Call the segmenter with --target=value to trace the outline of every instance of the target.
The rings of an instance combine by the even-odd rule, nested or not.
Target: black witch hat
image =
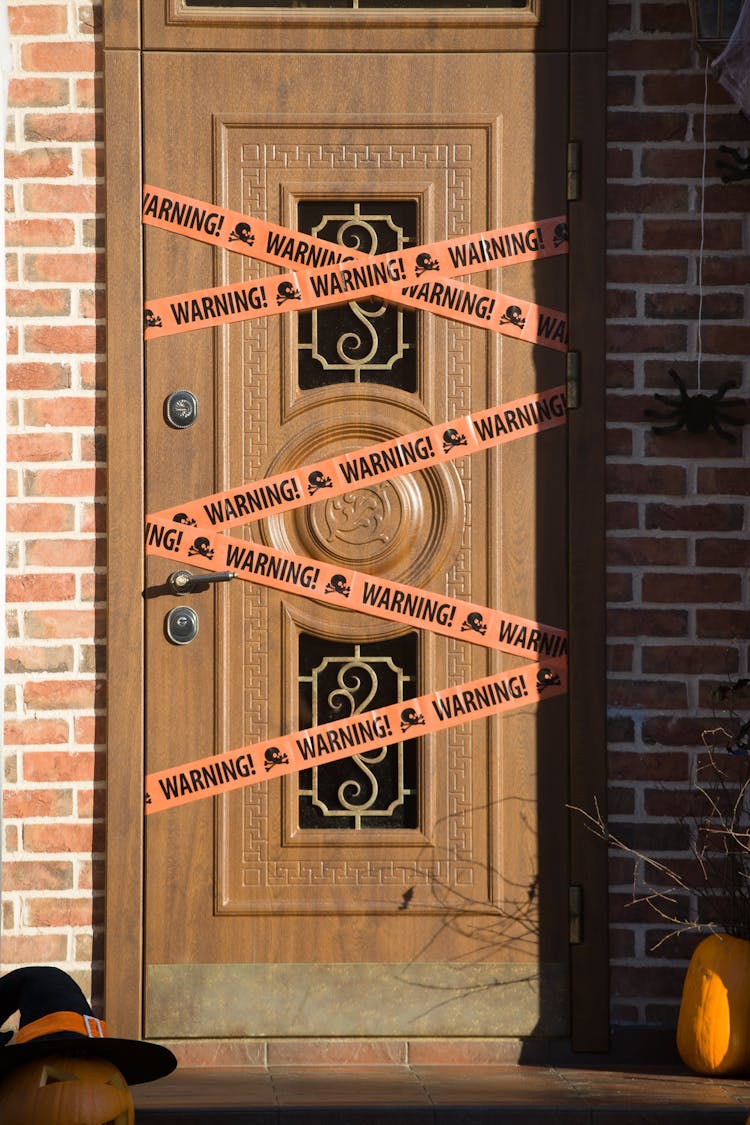
[[[95,1017],[80,988],[66,972],[53,966],[33,966],[14,970],[0,978],[0,1025],[16,1011],[20,1010],[20,1024],[16,1033],[0,1033],[0,1076],[31,1059],[53,1054],[95,1056],[108,1060],[120,1071],[128,1085],[148,1082],[163,1077],[175,1069],[177,1061],[173,1053],[161,1045],[143,1041],[109,1037],[105,1022]]]

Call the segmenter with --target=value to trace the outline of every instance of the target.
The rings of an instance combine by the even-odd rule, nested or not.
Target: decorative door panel
[[[147,824],[146,1035],[195,1036],[563,1034],[567,1026],[565,832],[566,704],[560,699],[498,719],[474,721],[420,740],[409,728],[389,746],[150,817]],[[372,254],[555,214],[563,210],[567,61],[560,55],[389,56],[306,55],[264,56],[164,54],[145,57],[145,101],[152,107],[177,87],[190,114],[145,117],[145,181],[276,222],[301,235],[287,245],[290,264],[305,267],[304,232]],[[151,511],[389,439],[563,382],[563,356],[440,318],[367,300],[302,315],[293,312],[150,342],[147,346],[147,510]],[[176,647],[164,638],[166,560],[150,559],[147,595],[148,692],[147,772],[254,742],[473,680],[519,662],[477,646],[242,582],[214,588],[192,599],[201,627],[193,644]],[[233,533],[255,542],[566,627],[565,433],[555,431],[275,515]],[[145,231],[145,294],[153,296],[277,275],[277,268],[154,230]],[[566,262],[556,259],[471,278],[550,307],[566,308]],[[165,426],[162,403],[179,386],[193,391],[199,402],[199,422],[183,432]]]

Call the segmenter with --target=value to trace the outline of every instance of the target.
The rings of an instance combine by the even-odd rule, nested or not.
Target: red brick
[[[25,420],[27,425],[32,427],[55,426],[91,427],[103,421],[104,403],[91,396],[59,396],[54,398],[29,399],[25,404]]]
[[[104,706],[104,684],[94,680],[47,679],[40,681],[27,680],[23,686],[23,696],[25,705],[36,710],[87,709]]]
[[[37,567],[64,567],[70,569],[78,567],[92,567],[96,565],[104,565],[106,552],[104,540],[89,537],[82,539],[42,539],[25,541],[25,555],[27,565]]]
[[[56,390],[68,388],[70,384],[70,367],[65,364],[53,362],[46,363],[40,362],[20,363],[7,364],[7,385],[10,390]],[[36,438],[41,435],[32,435]]]
[[[10,435],[7,442],[7,455],[10,463],[22,463],[32,461],[46,462],[70,460],[72,453],[72,439],[70,434],[45,432]]]
[[[73,184],[69,185],[37,183],[32,183],[24,185],[24,203],[26,211],[50,213],[61,212],[67,214],[74,212],[92,213],[96,211],[97,193],[94,185]]]
[[[608,456],[616,456],[623,457],[632,455],[633,443],[633,435],[630,429],[623,427],[613,428],[608,429],[606,436],[606,448]]]
[[[683,495],[686,487],[686,477],[684,467],[673,465],[609,464],[606,474],[608,493],[613,496],[620,494],[629,495]]]
[[[606,509],[607,515],[607,526],[619,530],[633,529],[639,527],[639,512],[637,503],[612,501],[607,503]]]
[[[705,257],[703,263],[703,279],[704,285],[738,285],[745,285],[750,274],[750,256],[739,254],[732,254],[722,257],[713,258]]]
[[[610,106],[621,106],[625,105],[629,106],[633,104],[635,92],[635,80],[632,75],[616,74],[609,74],[607,82],[607,104]]]
[[[696,612],[696,635],[700,638],[712,638],[743,639],[750,635],[750,611],[734,609],[730,610],[715,609],[707,610],[703,609]]]
[[[631,388],[634,384],[634,364],[632,360],[626,360],[610,358],[606,360],[606,386],[613,388]]]
[[[682,292],[653,292],[646,295],[645,306],[646,317],[650,319],[682,319],[697,320],[699,312],[700,299],[699,295]],[[724,292],[704,293],[701,314],[704,319],[736,319],[744,316],[744,300],[741,294]]]
[[[687,689],[684,682],[672,681],[649,681],[642,678],[635,680],[626,680],[609,678],[607,694],[608,705],[617,708],[659,710],[683,710],[687,705]]]
[[[64,32],[67,28],[67,12],[65,4],[45,4],[30,6],[22,6],[11,3],[8,8],[9,29],[11,34],[20,36],[27,35],[41,36]]]
[[[659,38],[648,39],[640,38],[627,39],[618,37],[610,40],[608,46],[608,70],[613,71],[642,71],[686,69],[692,67],[692,53],[691,42],[688,37],[671,39]]]
[[[628,250],[632,247],[633,241],[633,221],[629,219],[613,219],[607,222],[606,229],[606,241],[608,250],[619,249],[624,249]]]
[[[607,574],[606,582],[607,590],[607,600],[613,602],[630,602],[633,596],[632,583],[632,577],[630,574],[611,571]]]
[[[48,896],[36,898],[26,897],[24,901],[24,923],[29,926],[52,928],[87,927],[93,925],[95,914],[100,921],[101,907],[98,907],[99,900],[93,901],[89,895],[84,897],[68,898],[52,898]]]
[[[7,522],[9,531],[32,532],[44,532],[71,531],[75,524],[75,511],[72,505],[62,504],[21,502],[8,505]]]
[[[75,740],[76,744],[90,746],[103,745],[106,737],[106,723],[103,716],[84,716],[76,716],[74,722]]]
[[[83,179],[103,178],[105,169],[104,150],[102,145],[98,145],[94,148],[87,148],[82,151],[81,156],[81,163],[82,175]]]
[[[607,7],[607,25],[610,33],[631,30],[632,26],[632,2],[616,4],[610,2]]]
[[[86,142],[102,139],[103,130],[101,114],[88,111],[79,111],[71,113],[26,114],[24,121],[24,140],[33,141]]]
[[[29,108],[66,106],[70,98],[69,80],[61,78],[41,77],[12,78],[9,84],[8,103],[10,107]]]
[[[642,670],[647,673],[667,673],[685,675],[704,673],[729,673],[737,671],[737,652],[725,646],[673,644],[669,645],[645,645],[642,654]]]
[[[608,287],[606,294],[606,313],[607,317],[616,319],[629,318],[634,318],[637,312],[636,305],[636,296],[633,291],[623,290],[616,290]]]
[[[698,218],[686,220],[649,218],[644,220],[643,233],[643,248],[647,250],[698,250],[700,243],[700,223]],[[704,249],[709,250],[741,250],[743,246],[742,224],[740,220],[724,219],[723,221],[707,220],[704,225],[705,236]]]
[[[54,469],[26,470],[23,475],[24,494],[28,496],[50,497],[57,496],[89,496],[102,493],[104,486],[104,475],[102,471],[90,468],[76,468],[72,469]]]
[[[69,353],[87,353],[104,352],[104,333],[103,328],[91,325],[80,326],[27,326],[25,333],[26,351],[30,353],[39,353],[52,352],[58,355]]]
[[[611,714],[607,719],[607,739],[609,743],[616,743],[625,744],[634,742],[635,730],[633,718],[626,716]]]
[[[644,184],[609,184],[607,191],[607,202],[608,212],[615,214],[641,214],[683,212],[688,211],[688,185],[677,185],[658,182]]]
[[[706,135],[709,142],[725,143],[736,147],[735,142],[746,144],[748,136],[746,119],[734,107],[733,112],[721,112],[713,113],[710,106],[706,121]],[[697,113],[694,119],[695,140],[702,143],[703,139],[703,113]]]
[[[741,505],[722,503],[689,505],[647,504],[646,509],[646,527],[653,530],[682,531],[705,531],[709,532],[741,530],[744,523],[744,510]]]
[[[12,966],[25,966],[31,964],[61,963],[67,960],[67,947],[68,939],[66,934],[48,933],[35,935],[21,935],[5,934],[3,942],[3,962],[6,969]]]
[[[670,996],[678,1000],[681,996],[685,973],[684,965],[671,968],[664,966],[647,968],[640,965],[632,966],[613,966],[610,973],[610,981],[613,995],[629,998],[639,997]],[[655,915],[651,910],[652,921]]]
[[[634,646],[631,644],[607,644],[607,669],[611,672],[632,672],[634,660]]]
[[[648,352],[659,353],[667,352],[671,354],[685,352],[687,344],[687,331],[684,325],[644,325],[639,321],[631,324],[609,324],[607,328],[607,348],[613,352],[638,353]]]
[[[750,467],[721,467],[707,466],[698,469],[698,488],[699,492],[719,495],[723,497],[732,495],[746,497],[750,492]]]
[[[690,758],[686,753],[678,751],[635,753],[631,751],[609,750],[608,755],[608,776],[614,780],[647,781],[663,780],[689,780]]]
[[[688,275],[688,259],[684,256],[660,254],[656,263],[653,255],[643,255],[638,253],[608,254],[606,264],[608,281],[616,283],[631,283],[636,284],[652,281],[654,268],[657,264],[659,282],[663,284],[685,283]]]
[[[69,817],[73,812],[73,798],[71,789],[47,788],[16,789],[7,787],[4,794],[4,817],[14,819],[18,818]]]
[[[104,278],[104,262],[102,253],[89,252],[89,253],[30,254],[24,255],[24,275],[27,280],[34,282],[78,282],[91,283]]]
[[[610,609],[607,615],[608,627],[608,634],[613,637],[637,636],[650,637],[664,636],[679,637],[686,636],[688,623],[686,611],[676,610],[660,610],[636,608]]]
[[[98,850],[97,843],[102,834],[100,826],[76,822],[63,824],[45,824],[27,823],[23,825],[23,847],[28,852],[37,852],[52,853],[56,852],[89,853],[93,850]]]
[[[73,887],[73,864],[68,861],[51,861],[37,858],[33,861],[17,861],[5,862],[3,866],[4,891],[45,890],[61,890]],[[8,935],[4,936],[4,964],[7,965],[10,961],[5,944]]]
[[[96,628],[96,635],[102,636],[102,619],[97,620],[96,612],[91,609],[73,609],[69,610],[57,609],[36,612],[32,610],[26,612],[24,616],[26,635],[29,639],[63,639],[80,637],[91,638]]]
[[[106,602],[107,586],[106,574],[99,574],[85,573],[81,575],[80,582],[81,586],[80,591],[81,600],[85,602],[93,601],[98,603],[102,603]]]
[[[618,109],[611,109],[607,114],[607,138],[609,142],[659,142],[674,141],[681,142],[688,139],[689,115],[681,112],[648,112]]]
[[[71,574],[25,574],[18,576],[8,575],[6,581],[6,598],[9,603],[24,602],[60,601],[73,599],[75,595],[75,577]]]
[[[22,69],[27,72],[37,71],[46,73],[67,72],[93,73],[97,68],[98,56],[97,45],[93,42],[72,42],[68,40],[59,42],[49,41],[38,41],[21,44],[21,61]]]
[[[746,183],[722,183],[708,185],[705,190],[704,201],[704,214],[726,214],[732,212],[742,212],[747,206]]]
[[[689,11],[684,3],[675,0],[671,3],[662,0],[658,3],[643,3],[640,10],[640,27],[643,32],[657,33],[661,35],[671,33],[689,34],[692,28]]]
[[[715,431],[711,430],[704,434],[691,434],[685,429],[671,433],[657,434],[651,429],[644,434],[644,454],[648,457],[679,459],[686,461],[713,459],[718,456],[740,459],[742,455],[741,445],[729,443],[718,437]],[[650,422],[653,427],[670,425],[670,419],[651,417]],[[668,408],[661,403],[654,409],[665,413]],[[672,425],[677,419],[671,419]]]
[[[750,348],[750,325],[742,324],[728,326],[714,325],[703,325],[702,336],[704,349],[709,353],[743,355],[747,355]]]
[[[607,543],[607,556],[609,564],[615,566],[686,566],[688,561],[688,542],[687,538],[657,537],[637,537],[611,536]]]
[[[61,289],[25,289],[11,288],[7,293],[7,311],[9,316],[24,317],[35,317],[44,318],[68,316],[71,307],[69,291]]]
[[[607,179],[630,179],[633,174],[633,155],[630,150],[611,147],[607,150],[606,160]]]
[[[701,387],[705,394],[716,389],[720,384],[730,379],[741,382],[743,375],[742,364],[737,360],[718,360],[704,357],[701,367],[700,380]],[[660,390],[667,390],[676,395],[678,391],[668,372],[676,366],[674,360],[658,359],[647,359],[644,364],[644,371],[646,384]],[[678,371],[688,390],[698,390],[698,377],[697,366],[693,364],[683,364]]]
[[[741,601],[741,578],[738,574],[717,572],[687,573],[656,572],[644,575],[642,585],[642,597],[644,602],[659,602],[667,604],[683,603],[688,605],[702,603],[736,603]]]
[[[684,107],[690,105],[699,106],[702,113],[704,97],[704,77],[703,73],[683,74],[653,73],[644,75],[643,84],[643,99],[645,105],[659,105],[670,107],[677,105]],[[713,103],[717,100],[712,96],[722,88],[713,82],[711,92]],[[721,100],[730,103],[732,99],[722,91]]]
[[[55,246],[68,246],[73,244],[75,239],[75,228],[71,219],[34,219],[28,220],[13,221],[6,223],[6,237],[8,245],[25,247],[38,246],[48,247]]]
[[[74,655],[72,646],[43,647],[39,646],[14,646],[5,648],[5,669],[7,674],[19,674],[30,672],[46,671],[52,673],[74,671]]]
[[[627,846],[648,852],[681,851],[685,850],[689,842],[690,830],[688,825],[657,821],[647,822],[619,822],[613,826],[615,835]]]
[[[696,546],[696,562],[697,566],[722,567],[750,567],[750,539],[746,538],[739,539],[723,538],[707,538],[698,540]]]
[[[67,721],[60,719],[35,719],[7,720],[4,725],[4,737],[6,746],[37,745],[49,745],[62,744],[68,741],[69,734]]]
[[[105,771],[103,757],[90,751],[58,752],[31,750],[23,754],[23,776],[26,782],[67,781],[92,781],[96,778],[102,780]]]
[[[103,787],[94,789],[79,790],[77,794],[77,814],[80,819],[93,819],[103,821],[106,811],[106,793]]]
[[[75,104],[79,107],[97,108],[102,106],[103,102],[103,83],[101,77],[87,78],[79,78],[75,80]]]
[[[106,532],[106,519],[107,513],[105,503],[84,504],[81,505],[81,520],[80,527],[82,532],[101,533]]]
[[[652,148],[645,148],[641,157],[641,173],[646,178],[686,179],[692,181],[700,178],[702,173],[703,155],[702,147],[689,148],[685,147],[675,148],[662,145]]]

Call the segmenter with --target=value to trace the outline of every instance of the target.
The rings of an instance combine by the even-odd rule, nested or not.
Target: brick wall
[[[101,230],[97,215],[102,193],[101,107],[99,9],[89,2],[12,3],[8,7],[15,68],[10,81],[6,157],[8,364],[8,543],[5,720],[2,966],[51,961],[71,971],[86,990],[97,989],[102,965],[96,928],[102,901],[104,654],[103,622],[104,590],[103,308]]]
[[[104,639],[102,634],[104,518],[102,244],[98,215],[102,178],[99,9],[89,3],[10,0],[15,69],[11,85],[7,151],[9,367],[9,542],[2,968],[32,961],[55,961],[97,993],[101,972]],[[747,670],[748,477],[740,449],[715,436],[654,435],[643,415],[657,390],[673,392],[667,372],[673,366],[696,389],[700,183],[703,154],[703,62],[690,43],[686,0],[613,2],[610,10],[609,201],[609,623],[611,812],[619,833],[653,854],[678,862],[684,857],[685,833],[669,816],[683,804],[707,719],[710,683]],[[747,312],[749,184],[721,185],[714,170],[717,143],[750,144],[750,127],[709,77],[705,211],[702,388],[709,391],[730,377],[749,388]],[[658,918],[630,902],[632,864],[612,855],[613,1019],[672,1023],[690,942],[669,943],[653,951]]]
[[[608,141],[608,483],[610,796],[613,830],[627,842],[678,869],[684,868],[692,793],[702,731],[715,725],[710,692],[717,682],[747,673],[748,606],[748,475],[741,440],[732,445],[716,435],[654,434],[643,409],[666,409],[653,399],[654,392],[678,393],[667,372],[674,368],[694,393],[699,389],[697,365],[705,75],[705,57],[692,47],[687,2],[610,2]],[[750,183],[722,184],[715,165],[719,143],[747,148],[750,126],[710,74],[707,88],[704,222],[701,391],[708,395],[729,378],[743,385],[730,398],[750,391],[748,305]],[[613,1018],[617,1021],[673,1023],[685,962],[697,939],[681,937],[656,945],[673,928],[645,905],[633,906],[633,863],[614,851],[611,868]]]

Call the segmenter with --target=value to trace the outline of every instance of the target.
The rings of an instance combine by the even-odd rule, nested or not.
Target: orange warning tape
[[[433,733],[446,728],[516,709],[565,693],[567,689],[566,667],[564,661],[550,661],[544,664],[527,665],[452,688],[427,694],[398,703],[228,752],[199,759],[175,768],[153,772],[146,776],[145,811],[147,815],[203,798],[211,797],[275,777],[357,754],[394,742]]]
[[[559,386],[549,390],[524,396],[516,400],[342,455],[274,475],[263,480],[194,500],[150,515],[149,519],[165,519],[193,526],[226,528],[258,520],[274,513],[280,513],[500,445],[528,435],[566,424],[565,387]]]
[[[273,279],[208,288],[149,300],[145,308],[145,339],[182,333],[206,327],[337,304],[373,296],[558,350],[567,351],[567,317],[563,312],[495,291],[450,279],[456,274],[567,252],[567,226],[563,217],[482,233],[374,256],[340,251],[321,239],[307,238],[280,226],[217,208],[207,212],[208,205],[189,197],[165,196],[146,186],[142,221],[236,250],[266,261],[286,265],[291,257],[300,268]]]
[[[146,554],[179,560],[213,572],[232,572],[238,578],[388,620],[402,622],[489,648],[534,659],[539,655],[558,657],[567,654],[566,634],[563,630],[550,628],[530,620],[506,614],[457,599],[298,555],[201,529],[197,535],[180,524],[152,517],[146,523],[145,546]]]

